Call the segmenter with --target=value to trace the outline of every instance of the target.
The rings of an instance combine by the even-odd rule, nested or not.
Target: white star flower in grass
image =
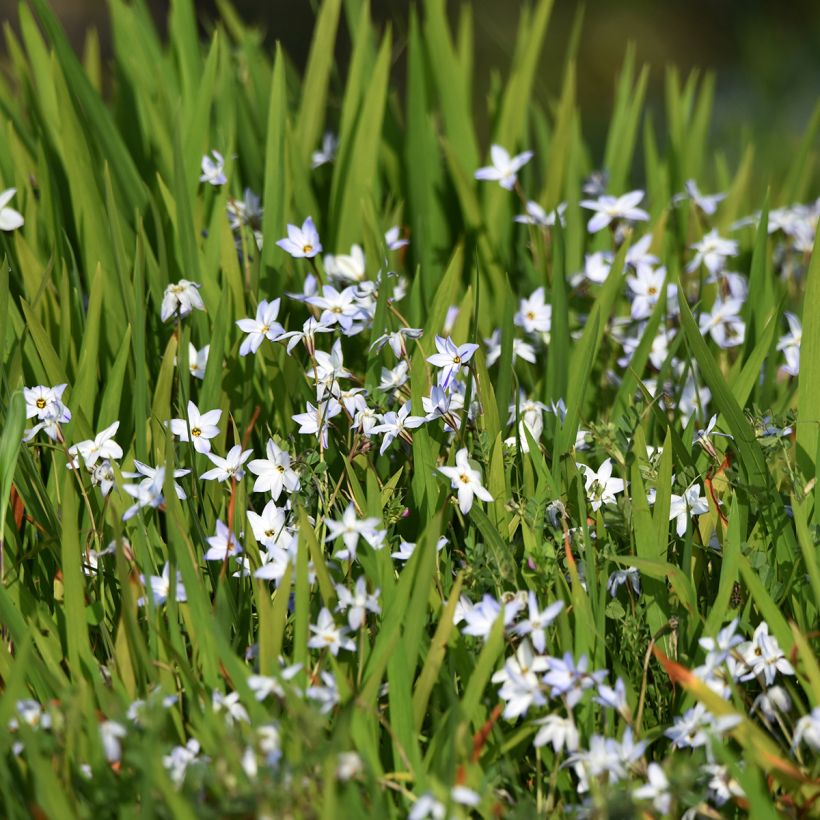
[[[142,477],[142,484],[148,485],[155,481],[161,489],[164,478],[164,467],[151,467],[134,458],[135,471],[122,471],[122,476],[126,478],[138,478]],[[181,501],[187,498],[185,491],[178,483],[174,482],[174,488],[177,496]],[[190,469],[179,468],[174,470],[174,478],[181,478],[191,473]]]
[[[210,345],[206,345],[198,350],[193,344],[189,343],[189,353],[188,360],[189,370],[192,376],[200,380],[204,380],[207,367],[208,358],[210,349]]]
[[[521,636],[529,636],[533,646],[539,653],[544,653],[546,646],[546,630],[557,617],[563,608],[563,601],[557,601],[547,606],[544,610],[540,610],[535,593],[530,590],[528,600],[528,617],[514,627],[513,632]]]
[[[184,318],[195,309],[205,311],[205,306],[199,291],[202,285],[183,278],[176,283],[170,284],[165,289],[161,306],[161,320],[165,322],[177,315]]]
[[[141,575],[140,579],[144,585],[147,581],[150,588],[152,598],[155,605],[159,606],[166,602],[171,595],[172,581],[170,577],[170,564],[166,562],[160,576],[153,575],[148,577]],[[186,591],[181,578],[181,573],[177,570],[174,583],[174,597],[177,602],[183,602],[187,600]],[[137,602],[138,606],[144,606],[146,602],[146,597],[140,597]]]
[[[106,720],[101,723],[99,727],[99,732],[101,741],[106,759],[110,763],[115,763],[120,760],[122,753],[122,749],[121,740],[127,736],[127,731],[126,727],[116,721]]]
[[[0,230],[8,232],[18,229],[24,225],[24,217],[16,210],[7,205],[16,193],[16,188],[11,188],[0,193]]]
[[[633,797],[638,800],[651,800],[654,809],[662,815],[668,814],[671,808],[672,797],[669,791],[669,782],[661,766],[653,762],[648,765],[647,774],[648,783],[632,791]]]
[[[451,488],[457,490],[459,506],[462,513],[466,515],[471,508],[475,497],[486,502],[492,502],[493,498],[482,484],[480,471],[471,466],[467,448],[462,448],[456,453],[455,466],[451,467],[437,467],[438,471],[451,480]]]
[[[88,469],[92,469],[99,460],[120,459],[123,455],[122,448],[112,439],[119,427],[119,421],[115,421],[108,427],[102,431],[93,439],[86,440],[69,447],[68,451],[74,458],[68,466],[75,469],[78,465],[77,458],[82,458],[83,462]]]
[[[683,495],[672,494],[670,506],[669,521],[675,520],[677,534],[682,537],[686,533],[687,523],[692,516],[701,516],[709,511],[708,500],[700,495],[700,486],[694,485],[685,490]]]
[[[135,503],[123,513],[123,521],[127,521],[138,513],[142,508],[156,508],[164,504],[163,489],[165,474],[165,467],[158,467],[154,471],[152,476],[137,484],[126,484],[121,488],[135,499]],[[124,473],[122,475],[134,475]]]
[[[689,200],[706,215],[710,216],[714,214],[719,203],[726,197],[726,193],[721,193],[709,195],[705,195],[701,193],[695,180],[690,179],[685,184],[685,193],[676,194],[673,198],[673,203],[676,204]]]
[[[513,157],[509,153],[505,148],[494,144],[490,150],[492,165],[477,169],[474,175],[476,180],[496,181],[507,190],[512,190],[517,182],[517,173],[534,155],[532,151],[526,151]]]
[[[718,346],[725,349],[743,344],[745,337],[745,324],[739,315],[744,303],[741,299],[729,298],[724,300],[718,299],[713,305],[711,311],[706,311],[701,314],[699,320],[699,329],[703,335],[710,334]]]
[[[624,491],[626,483],[621,479],[612,477],[612,460],[608,457],[601,465],[597,472],[585,464],[577,464],[584,477],[587,497],[593,511],[599,510],[602,505],[614,505],[616,501],[616,495]]]
[[[408,245],[409,245],[409,240],[400,238],[400,234],[401,230],[399,226],[393,226],[385,232],[384,237],[387,249],[393,251],[398,250]]]
[[[435,798],[431,792],[426,792],[417,798],[407,816],[407,820],[445,820],[447,815],[446,806]]]
[[[801,743],[804,743],[816,753],[820,751],[820,706],[815,706],[811,713],[805,715],[798,720],[795,726],[792,748],[797,749]]]
[[[362,281],[366,274],[366,263],[364,251],[360,245],[354,244],[349,255],[336,255],[326,254],[323,259],[325,271],[328,277],[341,282],[354,283]]]
[[[637,207],[644,197],[644,192],[640,190],[635,190],[619,197],[603,194],[596,200],[581,200],[579,204],[585,208],[596,211],[595,215],[589,220],[587,227],[589,233],[595,233],[605,228],[615,221],[623,220],[634,221],[646,221],[650,218],[647,212]]]
[[[462,629],[463,634],[479,637],[486,641],[492,629],[502,610],[502,604],[490,595],[486,593],[480,602],[473,604],[464,597],[459,600],[454,617],[454,623],[459,623],[462,619],[466,624]],[[509,629],[512,625],[523,604],[520,600],[515,599],[504,603],[504,624],[505,630]]]
[[[265,506],[261,515],[249,510],[247,514],[256,541],[267,548],[274,546],[285,531],[286,527],[286,517],[284,509],[280,508],[271,499]]]
[[[313,258],[323,251],[319,235],[312,218],[308,216],[301,227],[291,224],[287,225],[288,236],[275,242],[278,246],[295,258]]]
[[[280,306],[280,298],[269,302],[265,300],[260,301],[257,307],[255,319],[247,318],[237,320],[236,324],[242,332],[248,334],[242,342],[239,351],[240,356],[245,356],[251,353],[256,353],[264,340],[276,341],[285,331],[283,327],[276,321]]]
[[[315,435],[320,439],[322,447],[326,449],[328,445],[328,432],[330,420],[341,412],[341,405],[332,397],[314,406],[311,402],[306,402],[306,409],[304,413],[296,414],[292,417],[300,426],[298,433],[305,435]]]
[[[227,183],[227,178],[224,173],[224,158],[217,150],[212,150],[211,155],[203,155],[201,162],[201,175],[199,179],[200,182],[205,182],[213,186],[218,187]]]
[[[290,494],[300,489],[300,480],[298,474],[291,468],[291,458],[288,452],[277,445],[273,440],[269,438],[266,448],[266,458],[253,460],[248,463],[248,468],[257,478],[253,487],[253,492],[270,492],[273,499],[277,501],[283,490]]]
[[[362,626],[368,611],[378,615],[381,611],[378,601],[380,590],[376,589],[373,593],[368,593],[366,579],[363,575],[357,579],[353,592],[346,586],[341,584],[335,585],[338,598],[337,611],[341,613],[347,612],[348,622],[350,629],[356,631]]]
[[[438,379],[439,383],[443,386],[447,385],[467,364],[473,356],[479,345],[472,343],[466,343],[458,346],[449,338],[435,336],[435,344],[438,352],[428,357],[426,361],[441,369]]]
[[[348,637],[348,627],[338,627],[335,623],[332,615],[327,608],[323,608],[319,614],[316,625],[311,624],[310,629],[314,634],[308,642],[308,647],[318,649],[328,648],[333,656],[337,656],[340,649],[355,651],[356,646],[354,641]]]
[[[687,267],[687,271],[694,272],[702,263],[712,275],[725,268],[726,259],[739,253],[739,245],[737,241],[720,237],[717,230],[713,229],[709,232],[697,243],[690,247],[697,252]]]
[[[579,733],[572,717],[562,717],[556,714],[551,714],[535,722],[541,727],[537,733],[533,741],[534,746],[539,747],[550,744],[556,754],[563,749],[572,752],[577,750],[579,746]]]
[[[355,319],[360,318],[362,307],[359,301],[357,290],[354,286],[350,286],[340,291],[330,285],[323,285],[322,294],[308,297],[305,301],[309,304],[321,309],[319,322],[328,327],[338,324],[343,331],[348,331],[353,327]]]
[[[312,152],[311,166],[314,170],[325,164],[333,162],[337,153],[338,145],[338,140],[335,134],[329,131],[324,134],[321,148]]]
[[[514,323],[528,333],[549,333],[551,328],[552,308],[551,304],[545,302],[545,293],[543,287],[539,287],[526,299],[521,299],[519,309],[514,318]]]
[[[223,457],[217,456],[210,452],[206,453],[207,457],[211,460],[215,467],[205,472],[199,477],[203,480],[215,480],[221,482],[233,480],[240,481],[245,475],[243,466],[252,453],[252,450],[242,450],[241,444],[237,444]]]
[[[493,683],[502,683],[498,695],[506,704],[503,716],[510,721],[526,713],[531,706],[541,706],[547,703],[543,695],[539,673],[546,672],[550,664],[546,657],[534,654],[529,641],[523,640],[515,654],[507,659],[503,668],[495,673],[491,679]]]
[[[357,517],[352,501],[345,510],[340,521],[329,519],[325,520],[328,533],[325,540],[329,542],[341,537],[344,544],[344,549],[336,553],[337,557],[347,560],[355,560],[360,536],[374,548],[381,550],[385,533],[378,518],[372,517],[361,519]]]
[[[59,384],[55,387],[47,387],[39,383],[36,387],[23,387],[23,397],[26,401],[26,419],[35,418],[39,421],[52,421],[62,424],[67,424],[71,419],[71,412],[63,403],[63,397],[67,384]]]
[[[190,399],[187,406],[187,419],[174,419],[169,422],[170,431],[183,442],[192,441],[195,450],[200,453],[208,453],[211,448],[210,440],[219,435],[219,429],[216,425],[220,421],[222,410],[216,409],[202,413]]]
[[[397,412],[389,411],[384,414],[381,422],[371,428],[371,435],[384,434],[379,454],[384,454],[393,441],[400,436],[410,443],[412,439],[408,430],[418,428],[428,420],[423,416],[411,416],[411,402],[407,401]]]
[[[538,202],[532,201],[527,201],[525,208],[525,214],[515,216],[514,221],[518,223],[536,225],[543,227],[550,227],[555,225],[558,220],[562,226],[564,223],[564,214],[567,207],[567,203],[563,202],[558,205],[556,209],[548,213]]]
[[[240,554],[243,550],[241,545],[234,535],[219,518],[216,523],[216,530],[215,535],[211,536],[206,539],[210,547],[204,555],[205,560],[210,561],[218,560],[223,561],[232,556]]]
[[[411,328],[401,328],[396,331],[386,333],[376,339],[371,345],[371,350],[381,351],[385,344],[388,344],[396,357],[400,359],[407,357],[407,351],[405,339],[417,339],[421,337],[423,333],[422,328]]]

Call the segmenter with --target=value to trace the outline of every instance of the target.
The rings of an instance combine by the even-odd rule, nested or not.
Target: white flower
[[[517,173],[533,156],[533,151],[526,151],[513,157],[503,147],[493,144],[490,149],[492,165],[478,169],[474,175],[476,180],[498,181],[501,186],[507,190],[512,190],[517,181]]]
[[[337,612],[347,612],[350,629],[355,631],[363,625],[367,610],[376,614],[381,612],[378,599],[381,590],[377,589],[370,595],[367,591],[367,584],[365,576],[360,576],[356,581],[354,593],[350,591],[347,587],[341,584],[335,585],[338,598]]]
[[[218,187],[227,183],[227,179],[223,171],[224,167],[224,157],[217,151],[212,149],[211,156],[203,155],[201,162],[201,171],[200,182],[206,182],[216,187]]]
[[[542,654],[545,650],[546,642],[545,630],[557,617],[563,608],[563,601],[556,601],[549,605],[541,612],[535,593],[530,590],[528,600],[529,617],[517,625],[513,630],[517,635],[529,636],[535,649]]]
[[[555,225],[558,220],[562,226],[564,223],[564,214],[567,207],[567,203],[563,202],[558,205],[556,209],[548,213],[545,210],[538,202],[532,201],[527,201],[525,208],[525,214],[515,216],[514,221],[518,223],[538,225],[542,227],[550,227]]]
[[[328,131],[324,135],[321,148],[312,153],[311,166],[314,170],[324,164],[332,162],[335,158],[338,147],[338,139],[332,132]]]
[[[538,287],[529,298],[521,300],[519,310],[514,319],[515,324],[523,328],[526,333],[549,333],[551,328],[552,308],[551,304],[545,303],[545,293],[543,287]]]
[[[632,791],[633,797],[639,800],[651,800],[656,811],[663,815],[669,813],[671,806],[671,795],[669,791],[669,782],[661,766],[653,762],[648,765],[647,773],[648,783]]]
[[[727,195],[723,193],[708,195],[701,194],[699,189],[695,180],[690,179],[685,184],[685,193],[676,194],[673,198],[673,203],[676,204],[690,199],[705,215],[710,216],[715,213],[717,206]]]
[[[464,634],[482,638],[486,641],[493,626],[501,613],[502,605],[490,595],[485,594],[481,601],[474,605],[465,599],[460,611],[457,606],[456,615],[453,622],[457,623],[463,619],[467,625],[461,630]],[[504,605],[504,628],[510,627],[522,605],[519,600],[511,600]]]
[[[185,746],[175,746],[168,755],[163,756],[162,762],[164,767],[168,772],[169,776],[176,787],[180,788],[184,781],[187,770],[190,765],[198,760],[202,760],[205,758],[199,758],[200,748],[200,743],[192,737]]]
[[[350,286],[339,291],[331,285],[324,285],[322,289],[322,296],[316,295],[308,297],[305,301],[309,304],[318,307],[322,310],[319,321],[324,325],[329,327],[337,323],[346,333],[354,327],[354,320],[361,317],[362,307],[358,299],[357,291],[355,286]]]
[[[312,258],[322,252],[322,246],[318,232],[311,217],[308,216],[301,227],[291,224],[287,225],[288,236],[275,243],[294,258]]]
[[[150,575],[147,580],[151,590],[151,594],[155,605],[159,606],[166,602],[171,592],[170,564],[167,561],[160,576]],[[181,578],[181,573],[177,570],[174,588],[174,597],[177,602],[185,602],[187,599],[186,591]],[[145,597],[140,597],[137,602],[139,606],[144,606],[146,602]],[[139,577],[144,585],[146,582],[146,577],[142,575]]]
[[[465,447],[456,452],[455,467],[438,467],[438,471],[450,479],[452,488],[457,490],[460,511],[466,515],[472,507],[474,496],[485,502],[492,502],[493,498],[481,483],[481,473],[470,465],[468,452]]]
[[[445,338],[436,335],[435,344],[438,352],[428,357],[427,361],[435,366],[442,369],[438,379],[439,383],[443,386],[448,384],[470,360],[480,345],[472,343],[466,343],[460,346],[456,346],[449,337]]]
[[[215,480],[222,482],[233,480],[240,481],[244,476],[243,465],[252,453],[251,450],[242,450],[241,444],[236,444],[227,454],[225,458],[217,456],[210,452],[206,453],[207,457],[216,465],[213,469],[208,470],[199,477],[203,480]]]
[[[503,684],[499,690],[499,696],[506,704],[503,715],[506,719],[511,720],[525,714],[531,706],[544,706],[546,700],[541,690],[541,682],[537,674],[547,670],[549,665],[547,658],[534,655],[529,642],[524,639],[514,656],[507,659],[503,668],[492,675],[492,682]]]
[[[372,547],[379,549],[383,546],[384,531],[380,527],[380,520],[374,517],[359,520],[352,501],[344,511],[341,522],[326,518],[325,522],[328,532],[325,541],[333,541],[341,536],[345,546],[344,550],[337,553],[338,557],[348,560],[355,560],[359,538],[363,537]]]
[[[761,675],[767,687],[771,687],[774,682],[777,672],[787,675],[795,675],[795,670],[782,651],[776,638],[768,633],[768,622],[762,621],[755,630],[752,640],[739,645],[737,650],[749,670],[739,678],[743,681],[750,680]]]
[[[627,583],[633,590],[636,595],[640,595],[640,574],[637,568],[631,567],[624,569],[616,570],[610,576],[607,583],[607,589],[610,593],[612,597],[615,597],[620,586]]]
[[[7,205],[16,193],[16,188],[11,188],[0,193],[0,230],[9,232],[18,229],[24,225],[24,217],[16,210]]]
[[[708,500],[700,495],[700,488],[696,484],[686,489],[683,495],[671,494],[669,521],[676,520],[676,530],[679,537],[685,534],[689,519],[693,516],[698,516],[709,512]]]
[[[192,376],[200,380],[204,380],[207,367],[210,345],[206,345],[198,351],[192,343],[189,343],[189,350],[188,363],[190,372]]]
[[[210,547],[204,555],[205,560],[210,561],[214,560],[223,561],[232,556],[237,555],[243,551],[241,545],[236,539],[234,535],[219,518],[216,523],[216,534],[206,539]]]
[[[100,724],[99,730],[104,752],[106,759],[109,763],[114,763],[120,761],[122,752],[121,741],[127,734],[126,727],[115,721],[107,720]]]
[[[306,435],[317,435],[323,448],[328,448],[328,436],[329,420],[341,412],[341,406],[335,399],[330,398],[316,406],[306,401],[306,412],[293,415],[292,419],[300,425],[299,433]]]
[[[201,413],[197,406],[189,399],[187,407],[188,414],[186,419],[174,419],[169,422],[169,427],[172,433],[180,438],[182,442],[192,441],[195,451],[204,454],[210,452],[211,448],[210,440],[219,435],[220,429],[216,426],[220,419],[222,410],[216,409]]]
[[[796,749],[801,743],[805,742],[815,753],[820,752],[820,706],[814,706],[812,712],[800,718],[797,722],[795,728],[792,747]]]
[[[48,421],[52,420],[59,423],[67,423],[72,418],[71,413],[62,401],[62,395],[67,387],[65,383],[52,387],[38,385],[32,388],[24,387],[23,393],[26,404],[26,419],[35,418],[41,421]]]
[[[702,312],[699,319],[699,327],[702,334],[709,333],[717,344],[722,348],[727,348],[743,344],[745,336],[745,324],[739,315],[744,300],[732,298],[724,300],[719,299],[714,302],[711,311]]]
[[[258,305],[255,319],[245,318],[236,321],[237,326],[248,336],[242,341],[239,352],[240,356],[245,356],[249,353],[256,353],[265,338],[274,342],[284,333],[284,329],[276,320],[280,306],[280,299],[276,298],[271,303],[263,299]]]
[[[240,702],[240,697],[238,692],[234,692],[224,695],[218,690],[214,690],[212,694],[212,705],[215,713],[225,712],[226,723],[230,726],[238,721],[249,723],[250,720],[247,712]]]
[[[310,629],[314,634],[308,643],[308,648],[328,648],[335,657],[341,649],[355,651],[356,646],[353,640],[346,636],[348,631],[346,627],[339,628],[335,623],[331,614],[327,608],[322,608],[316,624],[311,624]]]
[[[614,505],[616,501],[616,494],[623,492],[626,483],[620,478],[612,478],[612,460],[608,457],[601,465],[597,472],[583,463],[577,465],[584,475],[587,497],[593,511],[599,510],[602,505]]]
[[[655,269],[648,266],[640,266],[637,271],[636,275],[627,277],[627,284],[632,294],[631,317],[636,320],[644,319],[650,316],[662,293],[666,276],[666,269],[662,267]]]
[[[253,492],[270,492],[274,500],[278,500],[283,489],[289,494],[300,490],[300,482],[298,474],[291,467],[291,459],[289,453],[277,445],[273,440],[269,438],[266,448],[267,459],[254,459],[247,464],[250,472],[258,476],[253,487]]]
[[[400,236],[400,226],[394,226],[386,231],[384,237],[386,246],[388,250],[394,251],[406,246],[409,244],[409,240],[399,238]]]
[[[383,415],[381,423],[372,427],[370,433],[375,435],[380,433],[384,436],[380,450],[380,455],[384,453],[396,437],[400,436],[406,440],[410,441],[410,435],[406,430],[418,428],[428,420],[423,416],[416,416],[410,415],[412,403],[408,400],[397,412],[389,411]]]
[[[595,215],[590,219],[587,227],[590,234],[594,233],[608,226],[615,220],[645,221],[649,220],[649,213],[637,207],[644,197],[644,192],[640,190],[635,190],[619,197],[603,194],[596,200],[581,200],[579,204],[585,208],[596,211]]]
[[[347,282],[360,282],[365,278],[366,272],[365,254],[361,246],[354,244],[349,255],[332,255],[328,254],[324,256],[324,267],[328,277]]]
[[[536,747],[540,747],[549,743],[553,748],[556,754],[562,749],[572,752],[577,751],[579,744],[579,735],[577,727],[571,717],[562,717],[556,714],[551,714],[535,722],[541,727],[535,737],[533,742]]]
[[[165,289],[161,306],[161,319],[164,323],[177,314],[181,317],[185,317],[195,309],[205,311],[205,306],[198,290],[202,285],[182,278],[178,283],[168,285]]]
[[[156,508],[164,503],[163,488],[165,473],[165,467],[158,467],[153,471],[153,475],[138,484],[129,484],[123,485],[122,489],[134,498],[136,502],[123,513],[123,521],[127,521],[145,507]]]
[[[69,448],[68,452],[75,457],[68,466],[76,468],[78,456],[82,458],[85,465],[88,469],[92,469],[98,461],[116,459],[123,457],[122,448],[112,439],[119,427],[119,421],[115,421],[108,427],[102,431],[93,439],[82,441]]]
[[[727,258],[737,255],[739,251],[738,241],[721,238],[715,228],[708,233],[697,243],[690,247],[697,252],[687,267],[687,271],[694,272],[702,263],[712,275],[723,269]]]

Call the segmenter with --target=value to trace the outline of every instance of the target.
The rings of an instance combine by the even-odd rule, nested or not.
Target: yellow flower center
[[[36,405],[38,409],[44,409],[46,405],[46,400],[42,398],[38,398],[36,401]]]
[[[470,477],[466,474],[462,474],[458,477],[462,483],[469,484],[470,482]]]
[[[461,362],[461,357],[458,355],[456,355],[455,357],[454,355],[453,362],[456,364],[460,364]]]
[[[191,433],[194,437],[198,437],[201,436],[201,429],[197,427],[193,427],[191,431]]]
[[[657,294],[657,288],[653,286],[650,286],[647,291],[650,296],[653,296]]]
[[[303,253],[308,254],[312,253],[313,251],[313,247],[311,244],[307,244],[303,246]]]

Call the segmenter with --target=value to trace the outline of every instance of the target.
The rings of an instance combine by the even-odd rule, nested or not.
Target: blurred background
[[[578,55],[578,88],[584,133],[599,160],[612,105],[613,87],[628,42],[635,42],[639,65],[647,61],[652,67],[647,104],[661,123],[664,67],[674,63],[684,72],[695,67],[715,72],[717,80],[713,139],[735,157],[751,134],[762,149],[787,150],[804,128],[820,96],[820,0],[686,0],[589,0],[583,9],[583,23]],[[479,119],[491,69],[507,72],[518,23],[519,0],[472,0],[476,38],[477,96],[474,109]],[[270,42],[279,39],[297,66],[305,64],[317,0],[234,0],[234,6],[243,18],[263,30]],[[572,0],[555,0],[535,93],[546,101],[559,92],[566,44],[581,4]],[[108,45],[106,0],[50,0],[79,50],[87,27],[95,26],[100,33],[104,55]],[[392,22],[396,42],[400,47],[407,29],[409,0],[372,0],[374,18]],[[217,16],[215,1],[195,2],[204,34]],[[16,0],[0,0],[0,19],[16,24]],[[168,6],[167,0],[146,0],[162,28]],[[337,56],[344,62],[350,44],[341,37]],[[400,87],[404,72],[399,53],[395,80]],[[447,3],[455,20],[460,3]]]

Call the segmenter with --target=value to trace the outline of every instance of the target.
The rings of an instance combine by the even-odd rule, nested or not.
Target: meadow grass
[[[576,95],[576,25],[555,99],[544,105],[533,94],[552,7],[548,0],[523,8],[512,59],[486,91],[490,142],[479,141],[472,11],[467,3],[452,28],[441,1],[418,2],[396,30],[374,26],[366,1],[325,0],[319,7],[304,75],[224,3],[208,37],[201,38],[192,0],[173,0],[163,42],[142,1],[109,0],[114,55],[105,65],[94,31],[77,57],[46,0],[20,4],[18,32],[5,25],[10,70],[0,78],[0,191],[15,188],[0,204],[0,501],[0,726],[0,790],[4,817],[387,817],[676,816],[807,816],[818,810],[820,713],[818,525],[820,521],[820,251],[816,249],[819,106],[790,150],[772,158],[709,143],[715,78],[667,69],[662,122],[645,112],[648,72],[627,48],[603,154],[586,145]],[[333,49],[342,26],[351,33],[350,62],[337,66]]]

